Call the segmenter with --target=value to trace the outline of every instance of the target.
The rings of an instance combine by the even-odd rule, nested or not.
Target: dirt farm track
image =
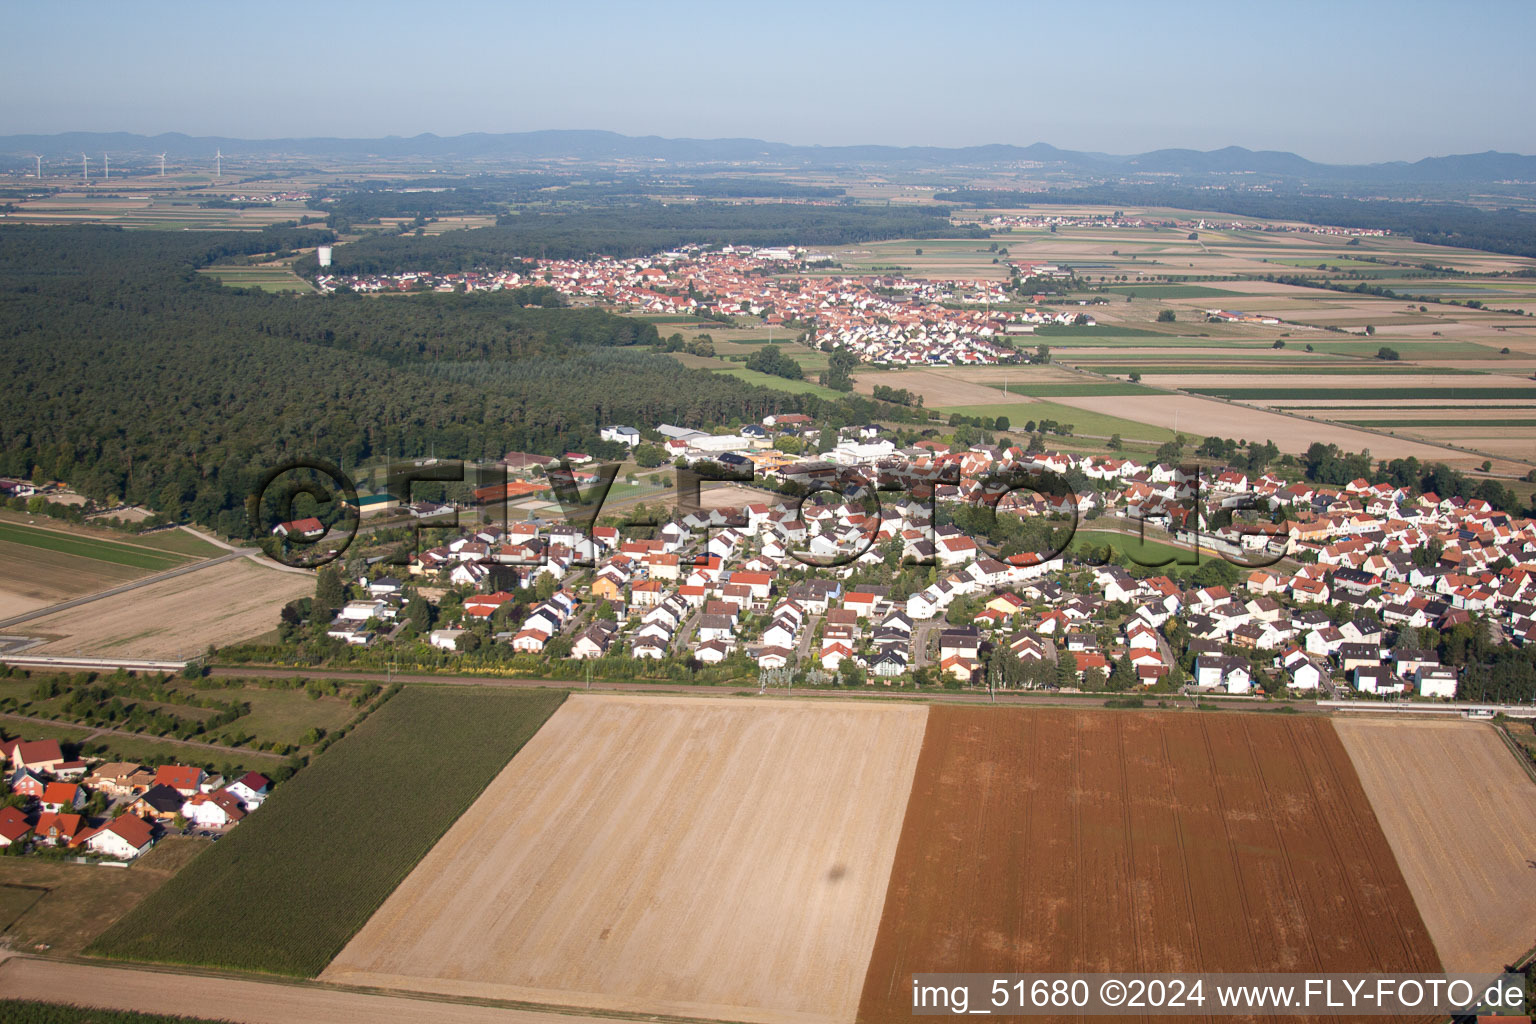
[[[574,695],[561,707],[320,976],[326,982],[504,1000],[777,1024],[819,1024],[851,1021],[859,999],[927,715],[923,706]]]
[[[509,1024],[614,1024],[611,1020],[554,1012],[435,1002],[414,998],[342,991],[309,985],[104,966],[13,956],[0,962],[0,991],[7,997],[149,1013],[207,1016],[250,1024]]]
[[[1311,716],[1139,714],[936,706],[932,709],[858,1018],[871,1024],[910,1019],[910,975],[915,972],[1439,971],[1435,950],[1331,722]]]

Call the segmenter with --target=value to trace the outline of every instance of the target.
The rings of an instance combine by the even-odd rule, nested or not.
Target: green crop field
[[[1091,339],[1109,337],[1130,337],[1167,339],[1170,335],[1162,332],[1111,325],[1080,326],[1053,324],[1043,324],[1035,328],[1032,337]]]
[[[1265,262],[1280,265],[1308,269],[1312,269],[1324,264],[1331,268],[1355,271],[1378,271],[1382,273],[1401,272],[1402,268],[1375,263],[1350,257],[1319,254],[1311,257],[1267,258]]]
[[[303,292],[314,293],[314,289],[309,282],[297,276],[288,265],[253,266],[217,266],[206,268],[199,272],[217,279],[223,286],[241,288],[256,288],[267,291],[280,292]]]
[[[1056,403],[1041,401],[1020,401],[1022,402],[949,407],[938,410],[946,416],[951,413],[994,419],[999,416],[1009,417],[1009,433],[1022,435],[1027,422],[1048,419],[1073,425],[1075,434],[1106,438],[1118,432],[1125,439],[1138,439],[1162,442],[1174,438],[1174,431],[1165,428]],[[1059,439],[1053,436],[1046,443],[1053,444]]]
[[[0,522],[0,540],[114,564],[157,571],[172,568],[186,563],[189,559],[172,552],[160,552],[122,543],[64,533],[60,531],[40,529],[7,522]]]
[[[1143,334],[1127,336],[1112,333],[1100,336],[1076,334],[1069,338],[1056,335],[1047,335],[1047,342],[1053,351],[1064,359],[1077,360],[1076,350],[1082,348],[1144,348],[1173,349],[1270,350],[1273,342],[1268,340],[1230,336],[1214,337],[1205,332],[1186,336],[1160,335],[1155,343],[1147,342]],[[1022,347],[1030,347],[1029,334],[1013,338]],[[1108,354],[1099,358],[1126,358],[1120,354]],[[1221,328],[1227,325],[1209,324],[1213,328]]]
[[[831,400],[842,398],[842,394],[809,381],[794,381],[738,366],[713,371],[733,376],[750,383],[794,394],[812,394]]]
[[[1153,284],[1149,285],[1117,285],[1106,287],[1105,291],[1123,294],[1128,294],[1138,298],[1214,298],[1231,299],[1242,296],[1242,291],[1216,289],[1197,285],[1172,284]]]
[[[1324,404],[1308,405],[1297,408],[1293,411],[1304,413],[1342,413],[1346,415],[1354,415],[1391,409],[1395,406],[1390,396],[1384,399],[1372,398],[1373,405],[1363,406],[1359,403]],[[1451,403],[1434,404],[1420,403],[1413,403],[1413,412],[1455,410],[1465,409],[1466,405]],[[1491,403],[1477,406],[1478,410],[1506,410],[1529,411],[1531,407],[1528,403],[1516,404]],[[1339,415],[1328,418],[1343,419]],[[1455,421],[1459,424],[1465,421]]]
[[[1327,400],[1368,399],[1380,396],[1367,389],[1337,389],[1298,387],[1254,387],[1220,388],[1187,387],[1183,390],[1234,400]],[[1470,387],[1392,387],[1388,397],[1405,402],[1423,399],[1536,399],[1536,388],[1508,387]]]
[[[1094,397],[1128,395],[1145,395],[1154,393],[1138,385],[1119,381],[1101,381],[1103,382],[1025,384],[1001,382],[986,385],[1003,391],[1007,394],[1034,398]]]
[[[564,691],[512,691],[476,687],[408,686],[288,782],[279,786],[265,805],[94,942],[87,953],[107,957],[259,971],[306,977],[319,973],[566,697]]]
[[[1360,419],[1346,419],[1339,421],[1357,426],[1379,428],[1422,427],[1452,427],[1470,430],[1481,427],[1536,427],[1536,418],[1516,419],[1398,419],[1394,420]]]
[[[1250,371],[1270,375],[1338,376],[1388,376],[1396,374],[1426,374],[1425,368],[1413,364],[1376,362],[1371,364],[1316,363],[1303,358],[1280,360],[1255,359],[1235,359],[1193,364],[1092,365],[1093,371],[1108,374],[1127,374],[1140,371],[1144,376],[1159,375],[1234,375]],[[1462,376],[1482,374],[1477,370],[1437,367],[1432,371],[1435,376],[1453,375]]]
[[[1391,346],[1398,349],[1404,359],[1455,358],[1504,358],[1497,348],[1469,341],[1425,342],[1393,339]],[[1374,342],[1312,342],[1312,348],[1319,353],[1373,357],[1382,344]]]

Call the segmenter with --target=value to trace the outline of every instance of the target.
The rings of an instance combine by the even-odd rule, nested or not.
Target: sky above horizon
[[[795,144],[981,145],[1047,143],[1069,149],[1128,154],[1166,147],[1288,150],[1320,162],[1363,163],[1495,150],[1536,155],[1536,62],[1526,52],[1536,24],[1536,4],[1509,1],[1455,7],[1420,2],[1268,5],[1089,2],[1049,5],[993,2],[812,4],[791,0],[763,9],[699,3],[553,5],[371,2],[143,5],[86,0],[68,5],[31,4],[7,10],[8,59],[0,66],[0,134],[117,131],[261,138],[592,129],[671,137],[748,137]]]

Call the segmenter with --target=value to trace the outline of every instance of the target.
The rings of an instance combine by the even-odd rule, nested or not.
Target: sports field
[[[1390,849],[1329,721],[1318,718],[1225,713],[1204,715],[938,706],[932,709],[858,1016],[860,1022],[910,1020],[911,973],[984,970],[1004,972],[1327,971],[1438,971],[1439,962]]]
[[[725,699],[588,696],[572,696],[323,973],[322,981],[621,1011],[779,1024],[850,1021],[857,1006],[927,714],[922,706],[788,701],[749,704]]]
[[[1494,972],[1536,945],[1536,885],[1532,881],[1536,851],[1536,787],[1490,725],[1455,721],[1411,721],[1351,718],[1337,721],[1336,728],[1352,760],[1447,970]]]

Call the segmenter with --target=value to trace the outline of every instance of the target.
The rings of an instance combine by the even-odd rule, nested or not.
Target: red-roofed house
[[[33,741],[12,740],[0,743],[0,750],[9,760],[12,768],[27,768],[39,772],[51,772],[65,761],[57,740],[46,739]]]
[[[162,765],[156,770],[155,785],[165,785],[175,790],[185,797],[190,797],[199,792],[205,775],[202,769],[194,766]]]
[[[6,847],[24,840],[28,834],[32,832],[32,827],[28,822],[25,815],[14,807],[0,808],[0,848]]]
[[[40,800],[44,811],[53,813],[75,811],[85,804],[85,793],[82,787],[76,784],[60,782],[49,782],[45,788]]]
[[[83,816],[72,813],[42,813],[34,830],[38,840],[53,846],[66,846],[73,845],[77,837],[85,827]]]
[[[465,614],[477,618],[488,618],[500,607],[513,599],[513,595],[502,590],[495,593],[466,598],[463,604]]]
[[[221,789],[210,793],[199,793],[189,799],[183,806],[181,812],[184,817],[195,824],[205,827],[220,827],[240,821],[246,813],[235,796],[225,790]]]
[[[273,535],[284,537],[294,537],[307,540],[318,538],[326,532],[324,524],[317,517],[307,517],[297,520],[278,524],[272,531]]]
[[[147,851],[153,844],[153,831],[148,822],[132,814],[123,814],[101,828],[80,833],[77,839],[91,851],[122,860],[131,859]]]
[[[249,809],[258,808],[270,793],[271,781],[257,772],[250,772],[225,788]]]

